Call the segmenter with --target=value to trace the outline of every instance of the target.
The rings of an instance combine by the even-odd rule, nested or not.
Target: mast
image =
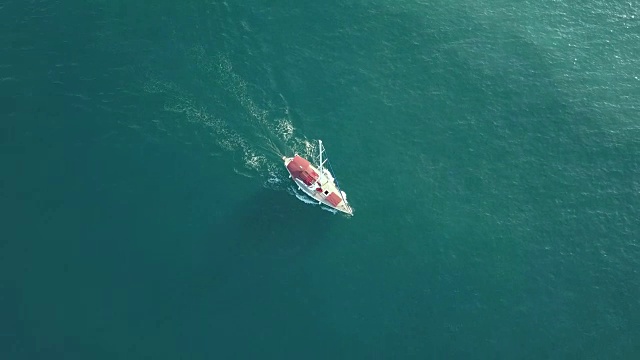
[[[319,144],[319,169],[322,174],[324,171],[324,164],[327,160],[325,159],[323,162],[323,158],[322,158],[324,150],[322,143],[322,140],[318,140]]]
[[[343,197],[343,193],[339,186],[337,178],[335,178],[334,172],[332,168],[331,163],[329,163],[329,172],[331,177],[332,177],[339,196],[347,209],[349,210],[349,214],[352,214],[352,210],[345,198],[346,194]],[[321,140],[318,140],[319,146],[319,170],[324,177],[324,163],[328,161],[328,158],[323,160],[324,147]]]
[[[322,173],[323,169],[322,156],[322,141],[320,140],[318,140],[319,144],[319,165],[321,173]]]

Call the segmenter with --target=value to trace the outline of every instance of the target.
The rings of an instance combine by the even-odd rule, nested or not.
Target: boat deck
[[[350,215],[352,214],[352,210],[347,201],[346,200],[346,195],[341,192],[336,186],[334,178],[328,170],[321,171],[316,167],[311,164],[308,166],[319,175],[317,180],[310,185],[305,184],[302,180],[294,177],[293,179],[300,189],[308,195],[321,203],[337,210]],[[285,166],[290,162],[293,158],[285,158]]]

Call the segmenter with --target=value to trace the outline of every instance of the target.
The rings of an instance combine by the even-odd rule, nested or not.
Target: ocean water
[[[422,1],[418,0],[242,1],[0,0],[0,359],[639,359],[640,347],[640,4],[636,1]],[[355,211],[354,217],[335,214],[307,202],[293,189],[279,156],[314,153],[317,139],[323,139],[337,176]]]

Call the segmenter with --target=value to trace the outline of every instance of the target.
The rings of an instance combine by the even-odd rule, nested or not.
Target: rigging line
[[[280,157],[282,157],[282,152],[275,146],[271,140],[265,138],[266,142],[266,143],[256,145],[260,148],[268,152],[276,155]]]
[[[339,187],[339,183],[336,175],[331,165],[331,163],[329,159],[328,154],[326,154],[326,148],[325,150],[323,146],[323,149],[326,155],[326,162],[328,163],[330,171],[334,178],[336,185],[336,187],[339,191],[339,195],[343,202],[348,206],[348,204],[346,200],[343,197],[341,188]]]
[[[267,146],[262,145],[258,144],[257,147],[265,152],[268,157],[277,156],[279,156],[279,154],[272,149]]]
[[[257,146],[259,147],[266,151],[271,152],[279,156],[280,158],[283,155],[279,148],[270,137],[268,132],[264,131],[264,128],[262,132],[263,133],[257,133],[257,136],[264,140],[266,144],[260,145]]]
[[[280,150],[274,143],[271,139],[267,138],[267,140],[269,144],[279,156],[282,156],[283,154]]]

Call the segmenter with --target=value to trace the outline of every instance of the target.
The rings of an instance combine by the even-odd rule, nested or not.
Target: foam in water
[[[293,135],[294,129],[293,125],[289,119],[281,118],[276,120],[278,121],[277,122],[276,131],[279,136],[286,141],[290,140]]]
[[[307,204],[315,205],[319,205],[317,201],[312,200],[307,196],[306,195],[301,193],[293,186],[292,186],[288,188],[288,192],[293,195],[301,201]]]
[[[220,85],[216,89],[223,89],[223,96],[232,97],[244,110],[245,114],[238,114],[245,120],[231,119],[227,120],[215,115],[203,102],[181,88],[178,84],[152,77],[143,86],[145,91],[152,94],[163,94],[165,98],[164,110],[182,116],[187,122],[201,125],[207,130],[206,134],[224,151],[238,153],[242,159],[244,170],[233,169],[239,175],[252,177],[259,176],[266,177],[264,186],[270,188],[279,188],[286,178],[279,159],[283,154],[280,147],[291,149],[283,153],[297,153],[307,156],[314,155],[315,144],[295,136],[295,128],[289,116],[289,107],[285,98],[279,92],[276,99],[281,105],[275,107],[262,90],[254,87],[234,71],[233,64],[225,54],[209,57],[203,47],[198,46],[191,49],[189,53],[199,71],[203,72]],[[156,126],[171,135],[171,129],[167,129],[166,125],[156,121]],[[181,128],[180,123],[176,122],[168,127]],[[251,94],[259,94],[258,98]]]
[[[288,189],[288,192],[293,195],[299,200],[307,204],[318,206],[323,210],[330,212],[334,214],[338,213],[338,210],[325,206],[325,205],[311,199],[305,194],[303,193],[294,186],[290,186]]]

